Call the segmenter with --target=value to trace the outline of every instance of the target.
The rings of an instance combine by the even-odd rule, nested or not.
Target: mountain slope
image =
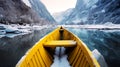
[[[111,22],[115,24],[119,24],[120,22],[119,23],[120,19],[120,0],[99,0],[96,5],[97,5],[97,7],[90,11],[89,17],[88,17],[91,21],[93,23],[98,24],[102,24],[107,22]],[[93,22],[94,21],[96,22]]]
[[[68,13],[70,14],[64,18],[65,19],[61,21],[65,23],[63,24],[83,24],[87,21],[88,13],[89,15],[89,10],[94,4],[95,2],[96,4],[96,0],[87,1],[83,0],[77,0],[77,2],[75,8],[72,9],[72,12]],[[69,12],[69,10],[68,10],[63,13]],[[92,2],[91,3],[91,1],[92,1]],[[89,3],[89,4],[88,5],[88,3]]]
[[[120,19],[120,0],[77,0],[76,6],[77,7],[73,8],[72,12],[69,12],[69,10],[64,12],[61,16],[63,15],[63,20],[61,20],[62,22],[62,24],[103,24],[107,22],[111,22],[117,24],[119,24],[120,22],[119,23]],[[64,16],[66,13],[66,12],[70,13],[64,17]],[[56,20],[59,18],[55,18]],[[59,23],[61,23],[60,21]]]
[[[59,24],[64,24],[64,21],[66,21],[68,17],[71,13],[73,10],[73,8],[71,8],[67,10],[59,13],[58,11],[58,13],[54,13],[53,16],[55,20],[56,18],[56,22]]]
[[[0,23],[9,24],[13,23],[14,24],[38,24],[42,25],[45,24],[49,24],[49,19],[47,19],[44,17],[43,16],[41,17],[33,10],[35,9],[33,9],[28,6],[21,0],[0,0]],[[45,12],[42,12],[43,14],[47,12],[47,10],[43,11]],[[41,10],[44,9],[47,9],[44,7],[42,8],[41,9]]]
[[[33,9],[38,13],[40,17],[44,18],[50,22],[55,22],[55,21],[48,11],[47,10],[46,8],[40,0],[29,0],[30,4],[31,4]]]

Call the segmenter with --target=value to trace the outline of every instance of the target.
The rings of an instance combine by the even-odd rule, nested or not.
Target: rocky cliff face
[[[64,22],[64,24],[83,24],[86,23],[87,20],[87,18],[89,14],[89,10],[90,10],[90,8],[92,8],[93,5],[97,2],[97,0],[89,0],[89,1],[86,0],[86,1],[85,0],[77,0],[77,2],[75,8],[73,8],[71,12],[69,12],[69,10],[68,10],[63,13],[64,16],[66,14],[66,12],[69,12],[68,16],[64,18],[64,20],[62,20],[62,22]],[[60,22],[61,22],[61,21]]]
[[[111,22],[116,24],[120,23],[119,20],[120,22],[120,1],[118,0],[77,0],[76,6],[77,7],[73,8],[73,11],[69,13],[70,14],[61,21],[65,23],[63,24],[103,24],[107,22]],[[66,14],[66,10],[65,12],[61,15],[65,15]],[[68,10],[67,12],[69,12]],[[61,22],[60,20],[59,22]]]
[[[35,23],[39,24],[38,23],[41,25],[46,24],[50,23],[49,22],[48,23],[49,19],[46,19],[46,18],[42,16],[40,17],[33,9],[29,7],[21,0],[0,0],[0,23],[9,24],[9,23],[22,24],[27,24],[25,23],[30,24],[37,24]],[[46,8],[44,7],[42,8],[38,9],[40,10],[41,9],[41,10]],[[47,11],[46,9],[43,13],[42,11],[43,14],[47,12]],[[41,6],[44,4],[39,5]]]
[[[69,15],[73,12],[73,8],[71,8],[67,10],[59,13],[54,13],[53,16],[57,23],[60,24],[65,24],[65,21],[67,21]]]
[[[120,19],[120,0],[99,0],[96,4],[97,7],[90,11],[88,19],[92,22],[90,23],[101,24],[108,22],[111,22],[117,24],[119,24],[120,22],[119,23]]]
[[[48,11],[47,10],[46,8],[40,0],[29,0],[29,1],[31,4],[33,9],[38,13],[40,17],[44,18],[50,22],[55,22],[55,21]]]

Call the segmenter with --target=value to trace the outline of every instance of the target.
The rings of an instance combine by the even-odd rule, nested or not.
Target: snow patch
[[[57,26],[62,26],[68,28],[76,28],[89,29],[99,29],[103,30],[101,29],[106,30],[120,30],[120,24],[114,24],[111,22],[107,22],[104,24],[99,24],[87,25],[89,24],[83,25],[59,25]]]
[[[111,22],[107,22],[105,23],[103,24],[105,25],[107,25],[111,26],[116,25]]]
[[[97,49],[94,49],[92,52],[94,56],[97,60],[99,63],[101,67],[108,67],[106,62],[105,61],[104,57],[103,57]]]
[[[75,20],[71,22],[74,22],[76,25],[76,23],[85,22],[87,21],[87,17],[84,17],[80,19],[78,18]]]
[[[30,0],[22,0],[27,6],[32,7],[29,1]]]
[[[93,9],[97,7],[97,5],[94,5],[90,8]]]
[[[8,32],[15,32],[19,30],[15,27],[9,26],[11,25],[7,25],[5,26],[6,30],[5,28],[6,32],[10,33]]]
[[[69,64],[68,60],[67,59],[67,55],[65,55],[64,51],[65,53],[65,48],[63,47],[56,47],[54,58],[54,63],[50,66],[53,67],[71,67]]]
[[[81,22],[81,19],[77,19],[72,22],[77,23]]]
[[[104,9],[100,11],[103,13],[106,11]]]
[[[83,1],[87,4],[89,1],[90,0],[85,0]]]
[[[37,25],[31,26],[28,24],[24,26],[25,25],[12,24],[8,25],[2,24],[0,24],[0,38],[5,37],[7,37],[12,38],[16,36],[28,34],[34,31],[35,30],[39,30],[47,28],[51,28],[52,26],[51,25],[47,25],[39,26]]]
[[[96,2],[97,4],[98,0],[84,0],[84,2],[85,2],[87,7],[92,7]]]

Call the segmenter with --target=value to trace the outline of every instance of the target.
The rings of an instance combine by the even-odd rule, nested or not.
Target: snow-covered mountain
[[[13,23],[14,24],[34,24],[38,23],[37,24],[39,23],[41,25],[45,24],[49,24],[49,22],[53,22],[55,20],[53,19],[49,19],[52,18],[52,17],[41,2],[38,0],[0,0],[0,23],[9,24]],[[37,10],[37,7],[39,7],[38,11],[40,11],[41,11],[41,13],[39,12],[39,14],[34,10]],[[26,3],[27,1],[27,5]],[[31,5],[30,3],[31,1]],[[28,4],[29,2],[29,6]],[[37,5],[38,4],[40,5]]]
[[[57,20],[62,18],[63,20],[57,22],[64,24],[103,24],[107,22],[111,22],[116,24],[120,23],[119,20],[120,22],[120,14],[119,16],[120,12],[120,1],[118,0],[77,0],[76,7],[69,11],[70,10],[68,10],[64,12],[62,12],[61,17],[58,18],[54,18]],[[57,17],[57,15],[54,15],[54,17]],[[65,17],[63,16],[66,15]]]
[[[87,21],[87,18],[89,14],[89,11],[93,5],[97,2],[97,0],[77,0],[76,7],[69,11],[68,9],[68,10],[61,14],[61,15],[66,15],[66,12],[68,15],[64,18],[64,17],[63,18],[65,19],[59,22],[60,23],[63,22],[64,24],[84,24],[83,22],[86,22]],[[56,15],[54,17],[56,16]],[[57,20],[57,19],[55,18]],[[71,11],[71,12],[70,11]],[[67,12],[68,12],[68,13]]]
[[[67,10],[59,13],[58,11],[58,13],[54,13],[53,16],[57,23],[60,24],[64,24],[64,21],[68,20],[65,18],[69,18],[67,17],[72,13],[73,9],[74,8],[71,8]]]
[[[29,0],[30,3],[33,9],[38,13],[40,17],[44,18],[50,22],[55,22],[54,18],[52,17],[44,5],[40,0]]]
[[[115,24],[119,24],[120,22],[119,23],[120,19],[120,0],[99,0],[96,5],[97,7],[91,10],[89,14],[89,17],[88,18],[91,23],[100,24],[106,23],[107,22],[111,22]]]

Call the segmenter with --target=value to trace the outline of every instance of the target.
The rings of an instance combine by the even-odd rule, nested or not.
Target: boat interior
[[[44,37],[39,41],[30,49],[28,51],[17,64],[16,67],[50,67],[54,61],[52,60],[54,60],[55,48],[58,47],[63,47],[67,50],[65,50],[65,54],[68,56],[67,59],[68,60],[71,67],[100,67],[97,61],[94,57],[91,52],[85,44],[75,35],[62,27],[60,27],[56,29],[55,30]]]

